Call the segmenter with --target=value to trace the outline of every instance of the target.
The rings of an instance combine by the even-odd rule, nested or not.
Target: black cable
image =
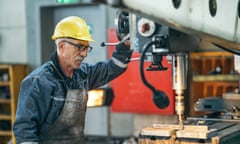
[[[144,60],[145,54],[152,44],[154,44],[154,41],[149,41],[151,42],[147,42],[143,47],[143,50],[141,54],[140,61],[140,75],[141,79],[145,86],[146,86],[152,91],[153,95],[153,101],[157,107],[162,108],[160,109],[166,108],[169,104],[170,103],[167,95],[162,91],[156,90],[146,79],[144,73]]]
[[[145,54],[150,47],[150,46],[154,44],[154,43],[155,42],[152,41],[148,42],[144,45],[143,50],[141,54],[140,61],[140,75],[143,82],[149,89],[151,89],[152,92],[154,92],[157,90],[145,79],[144,72],[144,62]]]

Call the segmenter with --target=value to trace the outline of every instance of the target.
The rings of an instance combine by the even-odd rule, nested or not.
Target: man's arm
[[[89,88],[91,89],[96,88],[105,84],[119,76],[125,71],[130,60],[132,54],[132,50],[128,49],[130,48],[124,44],[120,44],[118,45],[117,45],[112,55],[112,58],[107,62],[98,62],[97,64],[83,68],[82,70],[88,74],[89,84]]]
[[[43,88],[39,85],[43,85],[41,81],[44,81],[39,78],[28,78],[23,81],[20,90],[18,104],[16,115],[16,117],[13,129],[14,133],[15,136],[18,144],[20,143],[27,144],[34,144],[38,142],[39,129],[40,121],[44,118],[43,114],[45,110],[48,106],[48,103],[46,98],[44,98],[45,93],[39,93],[42,92],[49,92],[47,88],[43,91],[41,89]]]

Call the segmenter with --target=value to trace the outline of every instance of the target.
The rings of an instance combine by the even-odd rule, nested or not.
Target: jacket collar
[[[57,55],[57,51],[53,52],[53,54],[51,56],[51,60],[59,73],[61,74],[61,77],[65,78],[63,79],[67,79],[67,78],[62,69],[59,63],[58,56]]]
[[[58,71],[61,75],[61,77],[63,77],[65,79],[69,79],[64,73],[59,63],[58,56],[57,55],[57,51],[55,51],[51,56],[51,60],[57,69]],[[73,72],[73,77],[74,77],[76,72],[78,71],[79,75],[80,73],[80,78],[81,76],[84,80],[87,76],[88,75],[84,72],[79,68],[80,69],[74,69]]]

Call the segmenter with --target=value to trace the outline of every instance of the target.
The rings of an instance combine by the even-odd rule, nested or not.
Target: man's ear
[[[62,51],[65,45],[65,43],[61,41],[57,43],[57,48],[61,51]]]

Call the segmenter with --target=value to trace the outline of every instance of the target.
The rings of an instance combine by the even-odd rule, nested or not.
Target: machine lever
[[[115,46],[125,42],[125,41],[129,40],[130,36],[130,34],[128,34],[124,37],[122,37],[124,38],[120,41],[113,43],[102,42],[101,45],[102,47],[107,46]]]

